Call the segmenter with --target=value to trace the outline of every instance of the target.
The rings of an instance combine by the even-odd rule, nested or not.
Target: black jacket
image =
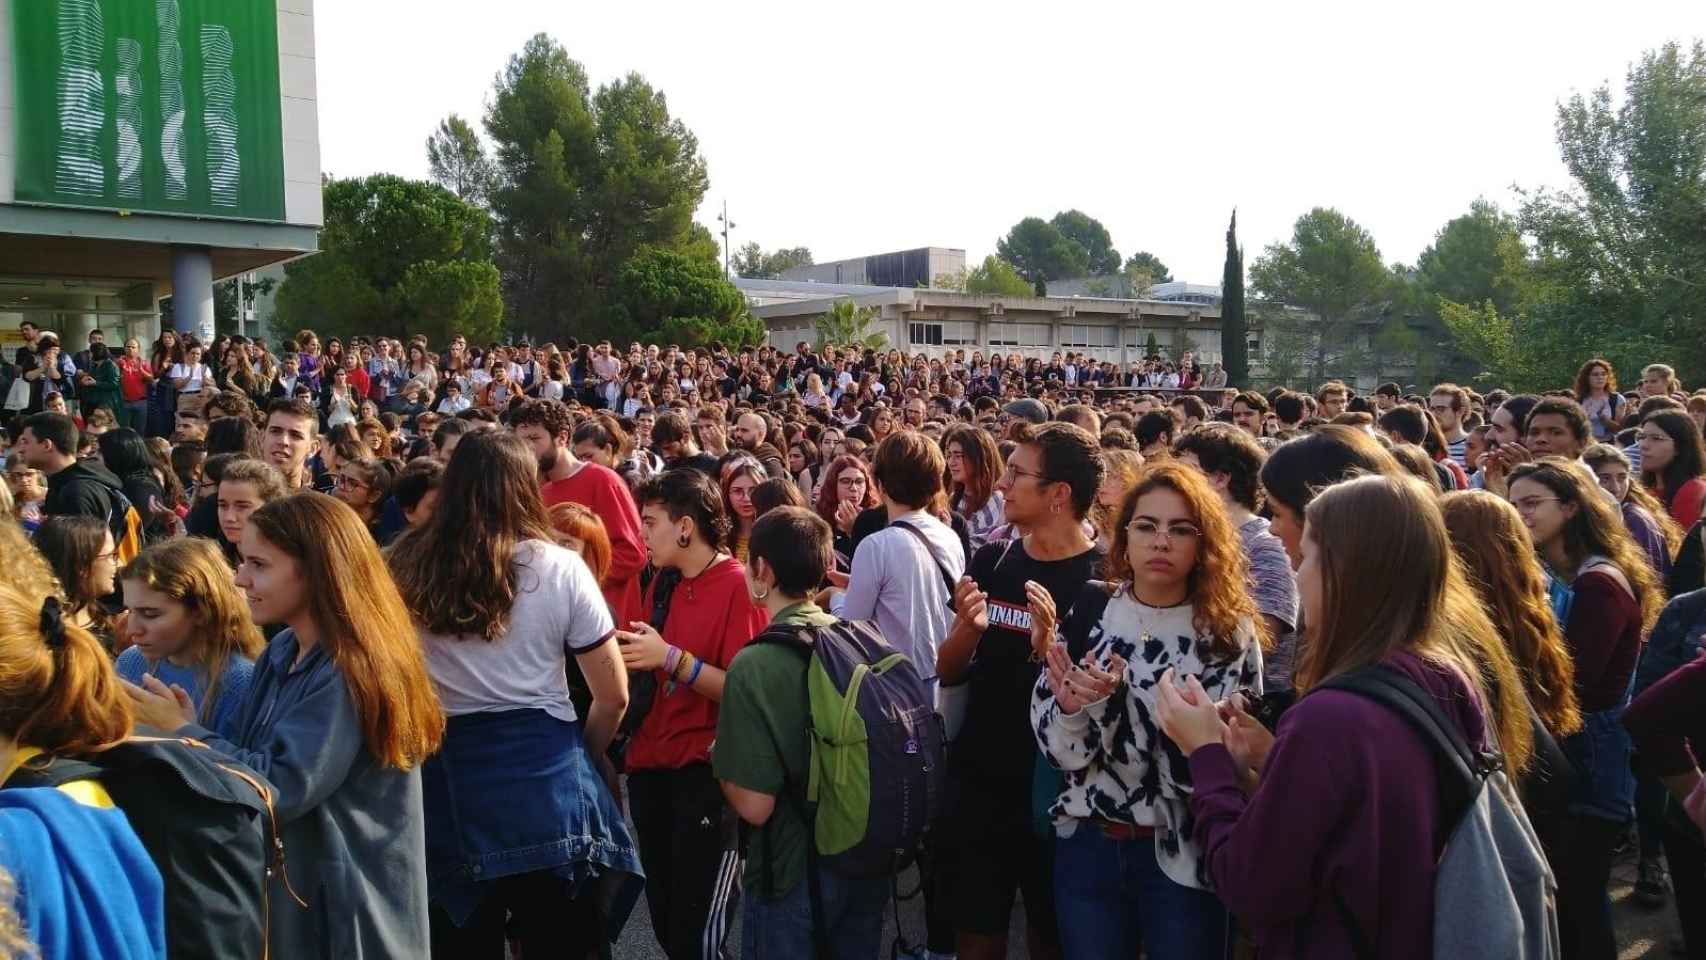
[[[42,511],[45,516],[91,516],[107,521],[114,530],[115,540],[122,538],[125,520],[122,515],[115,517],[115,507],[124,496],[121,481],[103,467],[81,461],[48,477],[48,488]]]

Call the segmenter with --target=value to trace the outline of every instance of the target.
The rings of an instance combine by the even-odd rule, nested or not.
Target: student
[[[1321,685],[1349,671],[1376,664],[1399,673],[1433,697],[1472,746],[1497,741],[1512,772],[1525,770],[1532,741],[1518,676],[1455,562],[1434,492],[1412,477],[1368,475],[1331,486],[1307,504],[1298,580],[1308,641],[1301,644],[1295,680],[1300,699],[1283,716],[1274,735],[1239,710],[1226,721],[1198,679],[1168,672],[1157,685],[1161,728],[1190,762],[1195,838],[1218,896],[1253,936],[1263,958],[1356,957],[1423,958],[1432,957],[1435,865],[1453,824],[1443,821],[1434,749],[1399,714],[1365,697]]]
[[[724,800],[709,765],[726,670],[742,646],[766,624],[767,612],[753,603],[746,589],[744,567],[724,550],[729,527],[719,491],[708,475],[692,467],[677,467],[644,482],[638,490],[643,536],[653,564],[662,572],[649,583],[642,609],[665,611],[662,631],[641,620],[615,633],[630,672],[652,672],[659,692],[625,751],[629,803],[647,879],[647,902],[655,935],[670,960],[724,956],[730,908],[736,901],[740,859],[735,816]]]
[[[98,780],[75,780],[56,788],[0,788],[0,875],[8,894],[7,955],[57,960],[90,957],[129,959],[166,958],[164,892],[160,873],[126,819]],[[90,633],[65,620],[57,597],[26,594],[17,578],[8,575],[0,584],[0,784],[11,779],[21,766],[46,756],[94,755],[123,741],[131,733],[132,721],[127,702],[114,677],[105,652]]]
[[[807,845],[813,842],[810,825],[801,819],[801,798],[783,797],[784,791],[803,792],[811,770],[810,713],[805,681],[808,659],[779,643],[746,646],[735,658],[727,673],[712,766],[729,804],[753,830],[742,885],[747,897],[743,918],[743,956],[811,958],[815,949],[813,915],[806,875]],[[748,594],[769,613],[771,625],[825,626],[837,622],[811,600],[832,566],[831,528],[822,518],[802,507],[781,507],[762,515],[753,528],[746,568]],[[831,945],[837,960],[874,960],[878,955],[890,878],[850,878],[827,866],[819,869],[821,897],[818,934]]]
[[[285,482],[281,474],[269,464],[257,460],[239,459],[226,464],[220,477],[216,497],[218,523],[225,553],[234,568],[240,560],[236,546],[249,516],[262,506],[286,495]]]
[[[720,485],[725,511],[731,523],[730,538],[730,551],[736,559],[744,563],[751,529],[758,515],[751,498],[754,489],[768,478],[765,468],[756,458],[743,454],[736,454],[722,466]]]
[[[395,461],[364,456],[343,460],[339,464],[334,478],[335,496],[351,507],[369,530],[378,545],[387,546],[399,530],[384,528],[384,506],[390,495],[396,471]]]
[[[291,398],[278,398],[267,406],[263,446],[264,458],[282,474],[288,490],[295,491],[309,488],[313,482],[312,472],[306,464],[319,448],[319,421],[314,407],[305,401]]]
[[[1649,414],[1642,422],[1639,433],[1640,459],[1643,484],[1663,503],[1678,526],[1686,530],[1699,521],[1706,508],[1706,452],[1703,448],[1700,430],[1689,415],[1682,411],[1665,410]]]
[[[950,772],[957,796],[946,814],[950,865],[943,889],[949,890],[958,954],[965,960],[1004,957],[1015,894],[1024,893],[1028,949],[1033,957],[1059,957],[1060,941],[1055,918],[1052,835],[1039,836],[1033,825],[1032,780],[1040,760],[1027,712],[1056,617],[1070,616],[1074,599],[1103,563],[1103,550],[1089,539],[1083,522],[1103,481],[1100,450],[1091,434],[1071,424],[1051,423],[1037,429],[1014,450],[999,481],[1006,520],[1029,532],[1015,540],[989,544],[978,552],[954,592],[951,626],[937,653],[936,668],[946,689],[963,685],[964,718],[955,735]]]
[[[1611,444],[1595,443],[1584,451],[1581,459],[1594,472],[1600,487],[1618,503],[1625,527],[1647,555],[1656,573],[1662,578],[1668,578],[1674,558],[1683,545],[1684,533],[1665,508],[1644,485],[1633,481],[1631,464],[1624,452]]]
[[[1226,950],[1228,920],[1194,841],[1189,769],[1154,723],[1157,680],[1170,670],[1197,678],[1214,701],[1261,693],[1262,657],[1241,539],[1214,488],[1193,467],[1165,462],[1147,468],[1123,505],[1107,560],[1109,582],[1083,586],[1063,622],[1061,644],[1045,636],[1047,670],[1033,689],[1030,722],[1046,761],[1065,774],[1065,787],[1047,811],[1057,834],[1053,882],[1064,956],[1126,960],[1145,950],[1155,957],[1220,958]],[[1053,603],[1037,597],[1045,615]]]
[[[425,956],[430,950],[420,763],[439,748],[445,724],[410,617],[371,537],[349,507],[324,494],[302,493],[273,502],[252,513],[238,544],[244,561],[234,581],[246,596],[254,622],[288,626],[263,650],[230,739],[193,722],[186,702],[152,678],[128,689],[138,720],[194,738],[247,765],[272,784],[282,844],[289,853],[287,890],[283,873],[270,878],[270,952],[279,957],[322,958]],[[307,904],[299,909],[292,890]]]
[[[838,455],[825,466],[814,507],[817,512],[835,530],[834,547],[837,571],[844,574],[850,569],[854,551],[851,534],[855,521],[861,512],[880,504],[866,461],[854,456]]]
[[[941,441],[951,483],[950,507],[964,519],[969,543],[974,552],[986,543],[992,531],[1004,522],[1003,495],[995,488],[1004,465],[989,432],[968,424],[958,424],[948,430]]]
[[[573,422],[566,407],[559,401],[539,400],[525,403],[511,415],[511,427],[534,451],[538,465],[541,496],[546,508],[567,500],[579,503],[593,511],[603,521],[612,546],[612,568],[605,581],[605,592],[619,624],[643,617],[638,577],[646,562],[636,502],[626,483],[611,469],[577,458],[572,451]]]
[[[120,679],[140,685],[146,675],[183,692],[196,707],[196,721],[228,738],[234,731],[234,721],[245,700],[254,667],[254,658],[265,644],[219,550],[211,541],[198,538],[180,538],[153,545],[134,558],[119,574],[127,611],[117,638],[128,646],[114,664]]]
[[[443,504],[426,524],[409,529],[388,555],[400,590],[418,628],[429,671],[449,719],[442,751],[423,765],[434,955],[502,958],[507,933],[526,955],[585,956],[609,940],[596,893],[603,888],[620,893],[607,929],[618,932],[640,890],[639,861],[614,794],[617,778],[605,754],[628,702],[627,684],[604,597],[587,565],[574,553],[557,546],[538,490],[535,457],[525,442],[506,431],[484,431],[462,441],[445,474]],[[571,654],[593,697],[584,717],[570,703],[566,672]]]
[[[1551,609],[1546,577],[1520,513],[1507,501],[1483,490],[1446,494],[1440,503],[1453,549],[1462,564],[1469,583],[1507,647],[1540,727],[1535,734],[1535,765],[1521,785],[1525,809],[1550,858],[1562,852],[1566,843],[1568,786],[1572,772],[1562,755],[1552,752],[1558,742],[1582,729],[1582,717],[1574,683],[1575,667],[1561,627]]]
[[[1509,478],[1510,500],[1521,515],[1550,579],[1550,598],[1575,664],[1574,684],[1583,717],[1583,728],[1560,743],[1577,770],[1568,823],[1568,843],[1551,862],[1558,878],[1558,910],[1565,957],[1610,958],[1617,955],[1607,890],[1614,847],[1631,817],[1636,782],[1630,768],[1631,740],[1617,718],[1627,702],[1644,634],[1656,619],[1663,602],[1663,591],[1642,550],[1629,535],[1610,500],[1571,461],[1547,458],[1513,468]]]
[[[120,566],[111,535],[105,524],[93,517],[79,516],[48,517],[35,533],[34,544],[54,570],[65,604],[63,613],[67,621],[93,634],[109,649],[113,648],[112,619],[102,605],[102,599],[114,592],[116,576]]]

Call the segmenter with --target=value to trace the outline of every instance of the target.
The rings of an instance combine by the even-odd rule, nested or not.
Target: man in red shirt
[[[148,363],[142,359],[139,341],[133,337],[125,341],[123,354],[116,360],[120,373],[120,385],[122,397],[119,425],[143,432],[146,428],[148,393],[154,381],[154,375]]]
[[[573,501],[586,507],[602,520],[612,547],[611,565],[602,587],[617,624],[646,619],[643,611],[638,576],[647,561],[639,524],[639,513],[631,493],[619,475],[603,466],[577,459],[570,450],[573,425],[567,406],[556,400],[530,400],[511,415],[511,428],[534,449],[540,465],[541,495],[547,507],[563,501]]]

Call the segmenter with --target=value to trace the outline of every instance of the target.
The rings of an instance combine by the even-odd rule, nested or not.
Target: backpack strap
[[[955,585],[955,580],[950,575],[946,566],[937,556],[924,533],[916,527],[905,521],[896,520],[891,523],[891,527],[903,529],[913,536],[920,544],[942,578],[948,593],[948,603],[951,609]]]

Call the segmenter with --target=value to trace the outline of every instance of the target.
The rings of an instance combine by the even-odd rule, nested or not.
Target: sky
[[[818,262],[926,246],[962,248],[977,263],[1020,218],[1077,208],[1103,221],[1122,255],[1148,249],[1182,281],[1219,283],[1228,215],[1236,206],[1248,263],[1313,206],[1333,206],[1370,230],[1387,262],[1413,263],[1441,226],[1481,196],[1514,208],[1513,187],[1566,186],[1553,132],[1558,102],[1609,82],[1618,95],[1631,62],[1667,41],[1706,37],[1706,0],[1353,2],[988,2],[707,3],[385,0],[321,0],[314,6],[322,168],[333,175],[428,175],[424,141],[447,113],[481,119],[496,75],[533,33],[550,33],[597,85],[636,71],[666,95],[670,110],[696,134],[711,182],[697,219],[715,231],[726,201],[733,245],[809,246]]]

